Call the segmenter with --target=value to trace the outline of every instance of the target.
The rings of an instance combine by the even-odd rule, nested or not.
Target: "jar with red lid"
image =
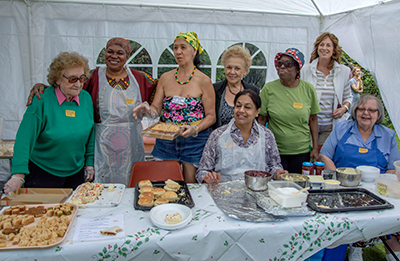
[[[322,162],[315,162],[314,165],[314,175],[323,175],[324,173],[324,165],[326,165]]]
[[[309,162],[303,162],[302,165],[302,174],[306,176],[311,175],[315,174],[313,172],[313,163]]]

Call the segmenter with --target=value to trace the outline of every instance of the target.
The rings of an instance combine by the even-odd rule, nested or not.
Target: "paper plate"
[[[181,228],[185,226],[191,221],[192,215],[191,209],[189,207],[179,204],[164,204],[152,208],[150,211],[150,217],[153,224],[158,227],[163,229],[170,230],[175,230]],[[175,224],[169,225],[165,220],[165,216],[168,214],[173,214],[175,213],[179,213],[182,217],[182,222]]]

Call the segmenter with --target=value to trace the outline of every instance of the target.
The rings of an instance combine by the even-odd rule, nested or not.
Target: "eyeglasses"
[[[283,64],[285,67],[286,68],[290,68],[296,65],[296,63],[295,62],[281,61],[280,60],[276,62],[276,66],[279,67],[281,67]]]
[[[79,76],[81,77],[74,76],[66,77],[64,74],[63,77],[67,79],[69,83],[75,83],[79,80],[82,83],[86,82],[88,78],[87,76],[83,74],[84,75]]]
[[[371,114],[374,113],[378,111],[378,109],[370,109],[358,107],[360,108],[356,109],[362,113],[365,113],[363,112],[367,111]]]

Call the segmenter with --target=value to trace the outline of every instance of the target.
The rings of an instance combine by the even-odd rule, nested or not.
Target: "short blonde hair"
[[[90,70],[88,64],[88,59],[81,55],[75,52],[62,52],[56,56],[53,60],[48,69],[48,76],[47,74],[48,83],[53,86],[56,86],[56,81],[60,80],[62,76],[66,69],[73,68],[82,67],[85,75],[89,75],[88,74]]]
[[[249,69],[252,63],[252,60],[251,55],[248,49],[244,48],[240,45],[234,45],[232,46],[231,46],[223,52],[221,59],[221,64],[225,67],[227,60],[233,57],[235,57],[242,58],[244,62],[244,68],[247,74],[249,71]]]

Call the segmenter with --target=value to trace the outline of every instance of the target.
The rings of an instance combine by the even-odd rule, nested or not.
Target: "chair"
[[[134,163],[132,167],[131,174],[128,186],[130,188],[135,187],[136,183],[141,180],[148,179],[152,181],[164,181],[168,179],[185,181],[184,179],[180,164],[176,161],[140,161],[135,163]]]

